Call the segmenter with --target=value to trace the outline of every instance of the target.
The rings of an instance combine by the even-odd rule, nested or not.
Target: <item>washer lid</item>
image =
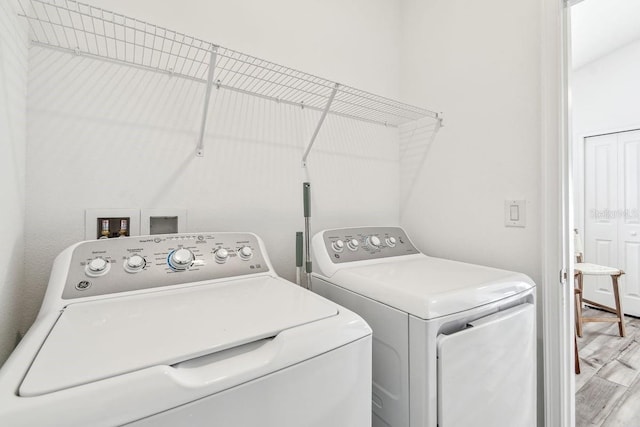
[[[426,256],[411,256],[390,261],[386,260],[373,264],[342,268],[327,280],[337,285],[423,319],[431,319],[471,309],[528,290],[535,286],[532,280],[524,274],[482,266]]]
[[[268,277],[258,277],[214,284],[71,304],[64,309],[37,355],[19,389],[20,396],[34,396],[92,382],[156,365],[173,364],[274,336],[283,330],[334,316],[338,313],[336,305],[283,279]]]

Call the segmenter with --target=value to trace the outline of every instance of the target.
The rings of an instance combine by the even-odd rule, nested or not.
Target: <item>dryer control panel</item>
[[[111,294],[123,292],[247,275],[270,271],[269,265],[258,237],[251,233],[188,233],[142,236],[81,242],[73,247],[62,299],[69,299]]]
[[[324,231],[322,235],[324,246],[333,263],[342,263],[414,254],[420,253],[411,242],[402,228],[396,227],[361,227],[359,228],[347,228],[328,230]]]

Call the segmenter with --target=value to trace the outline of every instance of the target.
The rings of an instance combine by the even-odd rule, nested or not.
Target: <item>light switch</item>
[[[515,205],[510,205],[510,221],[518,221],[519,219],[519,206]]]
[[[526,220],[526,200],[505,200],[505,227],[525,227],[526,223],[525,218]]]

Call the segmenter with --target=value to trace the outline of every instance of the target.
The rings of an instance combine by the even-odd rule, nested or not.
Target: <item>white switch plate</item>
[[[150,217],[178,217],[178,233],[186,232],[187,224],[187,209],[167,208],[148,208],[141,210],[141,219],[140,228],[142,236],[150,234]]]
[[[130,236],[135,236],[140,235],[140,209],[116,209],[106,208],[104,209],[85,209],[85,240],[92,240],[96,238],[97,220],[98,218],[109,217],[130,217],[129,230]]]
[[[505,200],[504,208],[505,216],[505,227],[526,227],[526,200]]]

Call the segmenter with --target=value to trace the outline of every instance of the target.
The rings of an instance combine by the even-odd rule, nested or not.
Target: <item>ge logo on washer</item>
[[[91,282],[84,280],[82,281],[81,281],[74,287],[78,290],[83,291],[87,289],[91,286]]]

